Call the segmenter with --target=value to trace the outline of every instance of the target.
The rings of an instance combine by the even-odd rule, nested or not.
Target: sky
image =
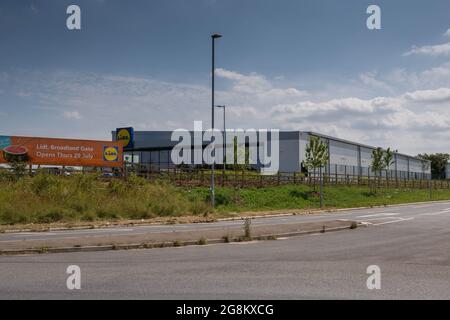
[[[193,129],[193,120],[203,120],[205,128],[210,126],[211,90],[211,33],[218,32],[224,36],[216,41],[216,104],[227,106],[227,127],[232,128],[245,128],[313,131],[375,146],[388,147],[410,154],[450,151],[450,2],[446,0],[399,0],[395,1],[365,0],[137,0],[130,1],[110,0],[1,0],[0,8],[0,135],[14,135],[101,139],[111,139],[111,131],[117,127],[132,126],[137,130],[173,130],[178,128]],[[381,8],[381,30],[368,30],[366,8],[373,3]],[[67,6],[75,4],[81,8],[81,30],[67,30]],[[218,110],[216,120],[222,124],[222,112]]]

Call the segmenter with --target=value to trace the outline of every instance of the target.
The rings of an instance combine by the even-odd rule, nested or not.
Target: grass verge
[[[161,181],[150,181],[132,175],[127,181],[116,179],[105,181],[94,175],[88,174],[65,177],[40,174],[34,177],[23,177],[16,179],[0,175],[0,225],[27,224],[49,224],[62,222],[75,225],[91,221],[115,221],[159,218],[174,222],[187,216],[210,217],[225,217],[237,212],[300,209],[315,209],[319,207],[319,194],[306,185],[288,185],[260,188],[232,188],[228,187],[216,189],[216,209],[210,207],[209,189],[205,187],[177,187]],[[375,193],[366,187],[331,186],[324,188],[324,200],[325,208],[344,208],[385,205],[425,201],[429,201],[429,189],[379,189]],[[432,190],[432,200],[450,200],[450,190]]]

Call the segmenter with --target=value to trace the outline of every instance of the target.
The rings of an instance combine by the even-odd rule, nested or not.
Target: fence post
[[[432,184],[431,186],[432,180],[430,179],[428,183],[429,187],[429,197],[431,201],[432,198]]]
[[[366,168],[369,169],[367,171],[368,185],[370,185],[370,167]]]
[[[338,177],[337,168],[337,164],[335,164],[335,183],[337,186],[338,182]]]

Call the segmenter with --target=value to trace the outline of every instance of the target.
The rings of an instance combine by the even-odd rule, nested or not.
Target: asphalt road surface
[[[270,224],[320,220],[325,219],[348,219],[366,222],[368,226],[352,230],[296,237],[271,241],[181,247],[157,249],[0,257],[0,299],[104,299],[108,298],[129,299],[356,299],[450,299],[450,202],[359,210],[310,216],[298,216],[256,219],[253,224]],[[81,232],[139,232],[140,228],[220,228],[234,222],[228,221],[211,224],[201,224],[177,226],[154,226],[98,230],[85,230],[32,234],[28,237],[56,237],[75,236]],[[81,270],[81,290],[68,290],[66,284],[67,278],[66,269],[69,265],[78,265]],[[368,265],[378,265],[381,271],[381,289],[369,290],[366,285]],[[16,234],[5,234],[0,236],[0,241],[7,241]]]

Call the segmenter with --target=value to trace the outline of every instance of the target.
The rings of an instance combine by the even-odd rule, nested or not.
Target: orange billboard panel
[[[0,163],[6,163],[14,161],[19,161],[31,164],[52,165],[77,166],[118,167],[123,164],[123,148],[121,142],[100,141],[92,140],[61,139],[57,138],[26,137],[11,136],[0,136]]]

